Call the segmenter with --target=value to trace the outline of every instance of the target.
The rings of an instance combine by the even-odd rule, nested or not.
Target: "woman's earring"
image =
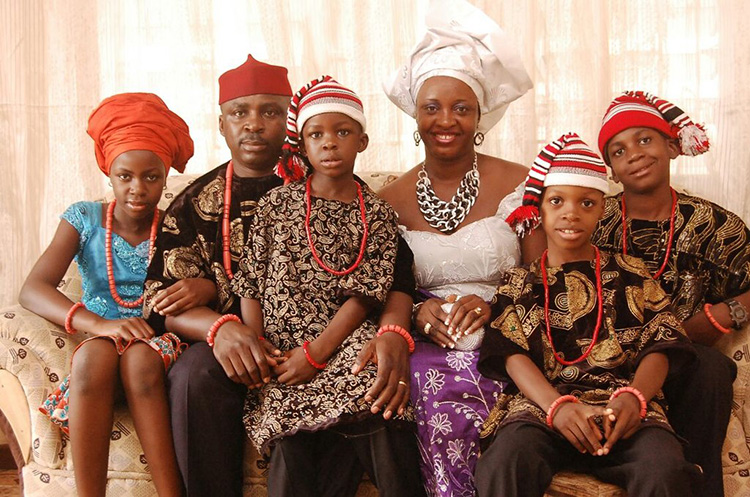
[[[163,190],[167,190],[167,187],[166,182],[164,186],[163,185]]]
[[[421,135],[420,135],[418,130],[415,130],[413,136],[414,142],[417,147],[420,145],[421,139]]]
[[[108,181],[108,185],[111,189],[112,188],[112,184],[111,181]]]
[[[485,135],[481,132],[476,132],[474,136],[474,144],[477,146],[481,146],[485,138]]]

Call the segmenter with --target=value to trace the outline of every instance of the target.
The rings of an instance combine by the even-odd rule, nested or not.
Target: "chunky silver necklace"
[[[416,185],[417,200],[421,213],[430,226],[444,233],[449,233],[453,231],[461,224],[468,214],[475,202],[479,192],[480,180],[477,163],[477,156],[475,152],[472,169],[468,171],[462,180],[456,193],[449,202],[442,200],[435,194],[423,161]]]

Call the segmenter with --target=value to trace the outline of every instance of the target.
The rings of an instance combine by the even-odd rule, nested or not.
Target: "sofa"
[[[68,335],[64,330],[16,304],[0,309],[0,424],[8,440],[19,470],[24,495],[74,495],[75,488],[69,439],[36,408],[68,373],[72,354],[77,344],[86,338],[85,334]],[[734,387],[734,404],[724,448],[724,480],[727,497],[750,496],[750,451],[746,434],[750,434],[750,403],[746,406],[750,376],[750,340],[747,329],[727,336],[716,347],[737,362],[739,372]],[[107,494],[111,496],[147,496],[156,494],[145,458],[126,407],[122,406],[115,410],[109,457]],[[612,485],[602,483],[589,476],[570,473],[556,475],[547,496],[590,496],[609,497],[625,495],[624,491]],[[265,480],[268,465],[247,442],[244,469],[244,496],[267,496]],[[73,263],[58,287],[75,302],[81,297],[81,282],[77,269]],[[169,176],[168,185],[160,207],[164,208],[195,176]],[[359,174],[376,190],[396,176],[384,173]],[[358,497],[378,495],[375,487],[365,479],[359,487]]]

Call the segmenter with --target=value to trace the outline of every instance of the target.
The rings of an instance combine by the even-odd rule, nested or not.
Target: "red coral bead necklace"
[[[105,251],[108,282],[110,293],[114,301],[119,305],[126,308],[135,308],[139,306],[143,303],[143,294],[137,300],[131,301],[126,301],[122,299],[117,291],[113,268],[112,251],[112,227],[116,200],[114,200],[108,205],[105,228],[106,229],[105,244]],[[150,263],[155,247],[155,241],[159,220],[159,209],[155,208],[149,239],[149,246],[148,259]]]
[[[602,282],[601,273],[601,259],[599,249],[594,245],[595,255],[596,288],[597,292],[597,321],[590,344],[584,353],[577,359],[568,361],[562,358],[555,349],[552,337],[549,313],[549,305],[550,301],[546,265],[548,251],[545,250],[541,259],[541,271],[544,289],[545,301],[545,316],[547,337],[554,357],[558,362],[564,365],[572,365],[582,361],[588,357],[597,341],[602,322],[603,314]]]
[[[359,203],[362,223],[363,225],[363,234],[358,257],[350,267],[340,271],[335,270],[327,266],[319,257],[315,249],[312,237],[312,232],[310,224],[311,210],[311,183],[312,175],[307,178],[305,195],[306,205],[306,209],[305,226],[308,242],[314,259],[322,269],[337,276],[344,276],[354,271],[362,261],[365,251],[368,234],[368,227],[364,200],[361,187],[359,183],[355,181]]]
[[[661,266],[657,273],[651,276],[656,280],[661,276],[665,270],[669,260],[674,236],[675,222],[675,216],[677,201],[677,195],[674,189],[670,188],[672,199],[670,218],[670,224],[668,241],[665,256]],[[622,243],[623,255],[627,255],[627,231],[626,210],[624,198],[624,193],[621,198],[621,210],[622,232]]]
[[[225,186],[222,221],[222,238],[223,260],[223,265],[228,278],[231,280],[234,276],[231,267],[230,238],[230,221],[231,191],[233,172],[233,161],[230,160],[226,170],[225,181]]]

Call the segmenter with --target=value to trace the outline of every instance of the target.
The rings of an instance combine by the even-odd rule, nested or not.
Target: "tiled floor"
[[[20,492],[18,475],[9,449],[7,445],[0,445],[0,497],[20,497],[21,493]]]
[[[20,497],[21,495],[17,471],[14,469],[10,470],[0,470],[0,497]]]

